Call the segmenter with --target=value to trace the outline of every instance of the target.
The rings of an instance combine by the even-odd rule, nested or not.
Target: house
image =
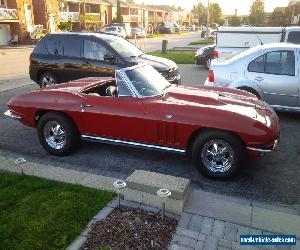
[[[30,32],[32,32],[34,25],[33,7],[32,0],[0,0],[0,45],[9,45],[11,41],[22,43],[30,43],[31,41]]]
[[[59,23],[58,12],[59,14],[59,4],[58,0],[32,0],[33,4],[33,9],[35,24],[38,25],[42,25],[44,30],[47,30],[47,32],[56,32],[57,30],[57,26]]]

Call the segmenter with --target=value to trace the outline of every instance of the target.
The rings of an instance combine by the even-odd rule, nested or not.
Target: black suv
[[[145,54],[131,43],[125,39],[111,35],[96,33],[55,33],[47,35],[38,42],[30,57],[30,78],[34,81],[38,83],[41,87],[86,77],[103,76],[107,76],[114,77],[115,71],[117,69],[133,66],[139,63],[148,63],[161,73],[169,82],[176,84],[180,84],[180,76],[177,65],[172,61],[166,59]]]

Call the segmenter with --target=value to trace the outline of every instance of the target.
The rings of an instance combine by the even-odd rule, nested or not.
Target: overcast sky
[[[210,0],[210,2],[215,2],[219,3],[225,15],[226,14],[233,14],[235,9],[238,9],[238,14],[248,14],[253,0]],[[181,6],[186,9],[191,9],[193,5],[198,1],[196,0],[136,0],[136,2],[148,4],[165,4],[172,5]],[[290,0],[265,0],[265,7],[267,12],[271,12],[276,7],[288,6],[287,5],[289,1]],[[207,4],[207,0],[201,0],[206,4]]]

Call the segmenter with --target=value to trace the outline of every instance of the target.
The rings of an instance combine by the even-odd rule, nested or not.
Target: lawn
[[[203,40],[199,40],[192,42],[190,42],[189,45],[207,45],[214,44],[214,41],[210,39],[201,39]]]
[[[94,215],[110,201],[114,198],[114,193],[110,192],[87,188],[76,185],[65,184],[23,175],[15,175],[0,173],[0,249],[28,249],[32,250],[37,249],[65,249],[68,245],[85,227]]]
[[[167,53],[161,53],[161,51],[154,51],[149,53],[151,55],[152,55],[169,59],[173,61],[178,64],[193,64],[194,62],[194,55],[195,53],[191,51],[167,51]]]

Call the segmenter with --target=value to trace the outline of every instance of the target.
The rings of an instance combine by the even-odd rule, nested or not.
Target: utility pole
[[[207,9],[207,16],[206,31],[206,39],[209,39],[209,17],[210,19],[209,13],[210,15],[209,11],[209,7],[210,3],[208,2],[211,0],[208,0]]]

